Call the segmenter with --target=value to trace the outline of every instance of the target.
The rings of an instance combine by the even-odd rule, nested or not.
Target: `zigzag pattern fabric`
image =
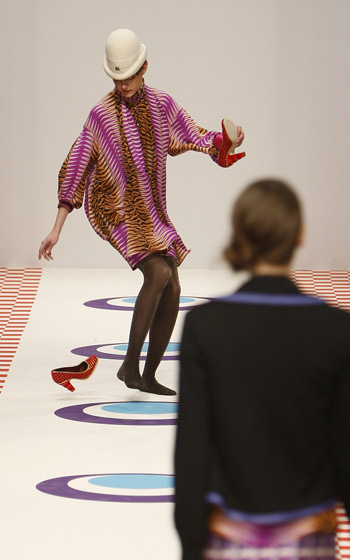
[[[217,132],[210,132],[196,125],[191,116],[166,93],[144,85],[140,93],[130,99],[124,98],[117,89],[108,93],[91,111],[80,135],[72,147],[60,171],[58,197],[60,206],[65,205],[70,210],[81,207],[84,201],[85,212],[92,226],[97,233],[119,251],[133,269],[147,255],[156,252],[174,257],[179,266],[189,252],[168,216],[166,204],[166,160],[168,154],[174,156],[192,150],[208,154],[217,164],[218,152],[213,143]]]

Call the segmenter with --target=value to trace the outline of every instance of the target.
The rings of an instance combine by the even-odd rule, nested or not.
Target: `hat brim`
[[[104,57],[103,64],[105,72],[114,80],[124,80],[129,78],[137,73],[143,65],[146,60],[147,56],[147,51],[145,45],[141,43],[141,51],[139,56],[135,63],[126,70],[124,71],[113,71],[110,69],[106,55]]]

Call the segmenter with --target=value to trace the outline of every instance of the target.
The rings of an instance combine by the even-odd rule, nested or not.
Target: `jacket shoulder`
[[[174,109],[178,110],[178,105],[172,97],[171,95],[162,90],[146,86],[145,85],[145,89],[147,96],[153,98],[160,106],[165,112],[169,112],[174,110]]]
[[[87,119],[87,123],[94,121],[98,121],[104,116],[109,114],[111,110],[114,106],[115,101],[114,96],[114,92],[110,91],[93,106],[89,114]]]
[[[186,320],[202,323],[207,318],[216,313],[222,311],[226,308],[229,309],[229,304],[222,302],[214,301],[210,301],[195,306],[187,313]]]

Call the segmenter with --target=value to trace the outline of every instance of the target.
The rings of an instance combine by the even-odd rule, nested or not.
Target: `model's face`
[[[147,69],[148,63],[146,61],[140,70],[134,75],[127,79],[123,80],[113,80],[119,92],[122,93],[125,97],[130,98],[138,92],[141,87],[144,75]]]

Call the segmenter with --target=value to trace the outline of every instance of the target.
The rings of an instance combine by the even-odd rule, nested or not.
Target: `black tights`
[[[180,287],[176,263],[174,259],[169,257],[153,254],[141,261],[138,266],[144,277],[143,285],[136,300],[130,332],[128,348],[124,362],[118,372],[118,376],[128,387],[139,389],[146,392],[169,395],[177,393],[159,384],[155,378],[155,374],[169,342],[177,318],[180,294]],[[142,347],[149,332],[149,346],[142,378],[139,370],[139,363]]]

